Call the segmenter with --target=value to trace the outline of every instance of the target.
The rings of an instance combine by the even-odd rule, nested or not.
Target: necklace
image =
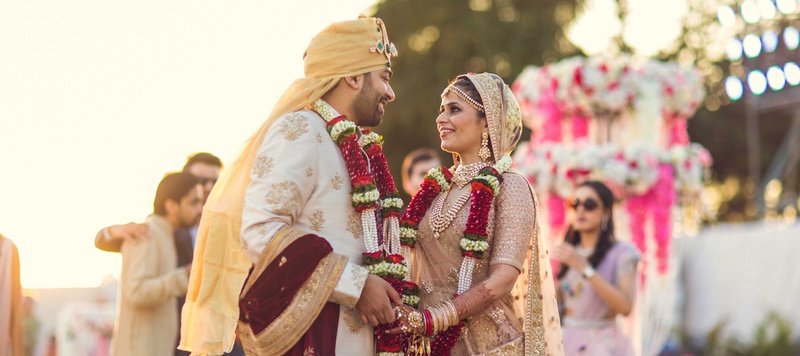
[[[431,226],[434,238],[438,240],[441,234],[453,221],[458,212],[460,211],[469,199],[471,195],[469,191],[462,194],[454,205],[442,216],[443,205],[447,198],[450,189],[447,189],[441,196],[441,197],[433,207],[431,217]]]
[[[594,248],[588,249],[584,248],[580,245],[577,245],[575,248],[576,252],[580,255],[584,257],[586,257],[590,256],[594,253],[595,249]]]
[[[481,165],[474,173],[466,172],[457,174],[470,178],[463,186],[471,182],[470,190],[462,195],[446,214],[442,215],[442,207],[447,197],[451,183],[455,183],[455,175],[443,166],[429,171],[419,192],[415,195],[401,219],[400,238],[403,244],[413,248],[419,237],[418,225],[429,209],[431,210],[431,226],[436,239],[444,229],[451,224],[456,214],[471,197],[472,201],[466,226],[459,244],[463,257],[458,277],[457,295],[461,294],[472,286],[472,276],[477,260],[483,258],[485,252],[489,247],[487,228],[492,202],[499,192],[503,173],[511,167],[511,158],[505,155],[495,166]],[[434,350],[438,350],[435,354],[448,354],[459,334],[463,324],[459,323],[439,333],[428,345]],[[413,286],[414,294],[418,297],[420,288]],[[461,171],[470,171],[465,166]]]
[[[480,162],[470,164],[466,165],[459,165],[455,170],[453,174],[452,181],[461,189],[475,178],[481,169],[486,168],[487,164]]]

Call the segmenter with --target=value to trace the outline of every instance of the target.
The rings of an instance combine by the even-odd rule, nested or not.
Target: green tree
[[[403,157],[412,150],[421,147],[439,148],[439,141],[435,122],[440,102],[440,94],[450,80],[462,72],[496,72],[510,85],[525,66],[548,63],[579,52],[565,37],[563,29],[575,16],[582,0],[386,0],[376,4],[376,16],[382,18],[387,25],[389,36],[398,49],[399,56],[391,63],[397,77],[391,81],[398,98],[388,106],[384,121],[379,130],[386,138],[385,152],[394,176],[398,177]],[[445,164],[451,163],[449,155],[442,153]]]

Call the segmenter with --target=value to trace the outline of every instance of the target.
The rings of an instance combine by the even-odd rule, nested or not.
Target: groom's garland
[[[503,180],[502,174],[510,168],[512,159],[508,156],[504,156],[496,165],[483,168],[471,182],[471,203],[466,228],[459,243],[463,258],[459,273],[457,296],[470,288],[472,284],[472,274],[477,260],[484,257],[484,253],[489,249],[487,229],[489,214],[493,200],[499,193],[500,187]],[[445,166],[440,166],[429,171],[426,175],[420,190],[410,203],[406,212],[400,220],[400,240],[404,247],[413,248],[419,238],[419,224],[431,206],[435,198],[444,190],[449,189],[452,177],[452,173]],[[425,309],[423,313],[427,331],[424,336],[433,338],[429,345],[411,345],[411,353],[427,353],[433,355],[449,355],[452,348],[458,340],[463,321],[435,334],[435,338],[429,311]],[[419,288],[414,296],[418,299]]]
[[[408,268],[401,253],[399,219],[403,203],[400,198],[382,150],[383,138],[367,129],[361,129],[343,115],[334,117],[328,104],[321,99],[312,104],[312,109],[320,115],[327,123],[327,130],[333,140],[339,147],[346,164],[352,187],[352,203],[356,211],[361,214],[361,223],[366,251],[362,255],[363,262],[370,272],[381,277],[392,285],[398,293],[402,293],[404,302],[410,305],[414,298],[407,295],[418,289],[415,285],[403,282],[408,276]],[[382,324],[375,328],[377,339],[377,356],[403,356],[402,346],[407,342],[402,334],[387,334],[383,331],[390,329],[396,325]],[[383,244],[379,244],[378,223],[376,214],[379,207],[383,223]],[[362,155],[362,150],[367,156],[368,160]]]

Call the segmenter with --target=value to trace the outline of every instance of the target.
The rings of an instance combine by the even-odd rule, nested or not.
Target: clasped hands
[[[399,295],[389,283],[377,276],[370,274],[367,278],[360,297],[356,305],[356,309],[360,313],[360,318],[365,324],[369,324],[374,327],[380,324],[391,324],[400,319],[400,325],[386,332],[393,334],[407,332],[425,333],[425,326],[421,312],[409,306],[403,304]],[[392,303],[395,304],[393,308]]]

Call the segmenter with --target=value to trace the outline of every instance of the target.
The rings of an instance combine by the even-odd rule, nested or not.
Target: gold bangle
[[[458,314],[456,309],[454,305],[451,300],[448,300],[445,302],[454,320],[454,322],[452,323],[457,324],[459,321]]]
[[[431,307],[427,308],[427,309],[430,313],[432,320],[433,328],[433,332],[434,334],[438,333],[440,329],[438,317],[435,308]]]
[[[448,328],[453,325],[453,322],[449,313],[447,309],[447,304],[443,304],[439,306],[440,310],[440,311],[444,317],[444,329]]]

